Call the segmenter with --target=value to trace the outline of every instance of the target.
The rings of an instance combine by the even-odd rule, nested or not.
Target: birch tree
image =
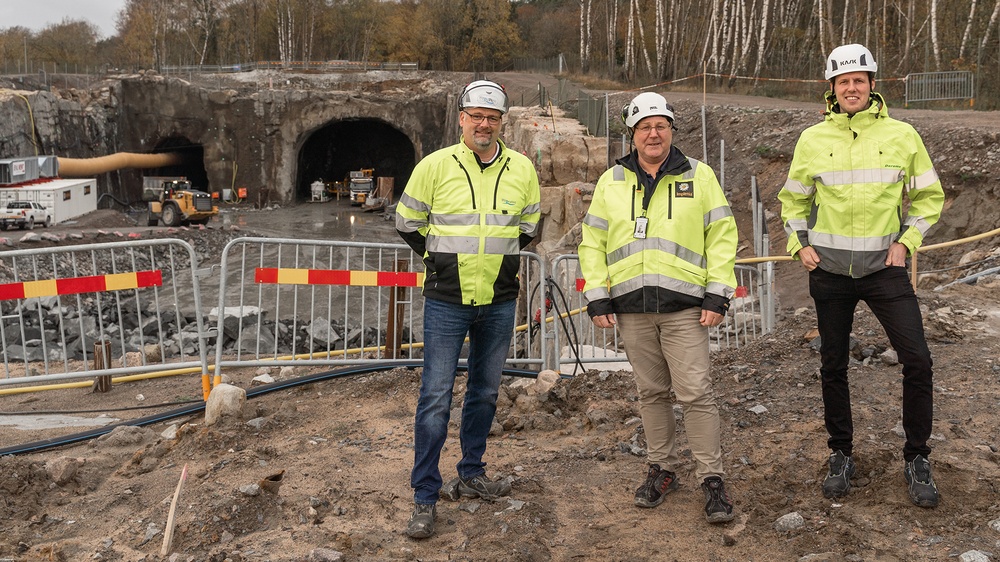
[[[964,59],[966,48],[974,21],[974,17],[977,5],[977,0],[971,0],[970,5],[970,9],[965,29],[959,51],[958,59]]]
[[[293,51],[294,37],[295,14],[293,9],[292,0],[275,0],[274,6],[275,10],[278,51],[280,62],[284,65],[289,65],[293,59],[294,55]]]
[[[997,0],[994,6],[994,8],[980,43],[980,50],[985,49],[989,38],[996,23],[997,19],[1000,14],[1000,0]]]
[[[607,50],[606,54],[608,75],[613,77],[617,75],[617,45],[618,41],[617,34],[619,13],[618,12],[618,0],[605,0],[604,4],[606,13],[605,24],[605,29],[607,44]]]
[[[756,55],[756,59],[753,74],[755,78],[760,76],[760,72],[764,61],[770,11],[770,0],[763,0],[761,11],[761,22],[758,31]]]
[[[938,0],[930,0],[930,10],[931,40],[936,72],[941,70],[941,59],[940,46],[938,38],[937,20],[937,10]]]
[[[592,0],[579,0],[580,12],[580,44],[579,55],[581,68],[581,72],[585,73],[589,71],[590,65],[590,47],[592,40],[592,23],[591,18]]]

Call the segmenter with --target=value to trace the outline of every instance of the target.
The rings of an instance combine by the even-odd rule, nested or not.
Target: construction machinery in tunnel
[[[373,119],[344,119],[329,123],[311,133],[299,150],[295,197],[299,201],[309,201],[312,197],[312,183],[316,181],[335,182],[349,177],[353,170],[374,169],[379,177],[394,177],[393,198],[399,197],[416,163],[416,151],[412,141],[400,130],[384,121]]]

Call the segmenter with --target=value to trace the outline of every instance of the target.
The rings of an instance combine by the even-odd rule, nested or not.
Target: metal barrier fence
[[[607,135],[608,131],[607,125],[609,120],[607,102],[607,96],[595,97],[588,95],[581,91],[579,95],[578,121],[587,128],[589,134],[596,137],[603,137]]]
[[[199,269],[193,248],[185,242],[171,239],[123,242],[0,252],[0,336],[4,374],[0,386],[97,377],[110,383],[110,375],[153,373],[201,373],[204,393],[210,391],[208,355],[214,351],[216,383],[225,367],[296,365],[350,365],[422,357],[422,298],[423,264],[406,245],[284,239],[239,238],[225,246],[219,268],[218,307],[203,315],[199,279],[209,270]],[[596,329],[583,312],[585,305],[576,255],[558,256],[550,269],[536,253],[522,253],[517,320],[507,362],[511,367],[560,370],[568,364],[622,363],[626,361],[617,331]],[[760,269],[737,266],[739,289],[724,324],[711,330],[713,350],[739,345],[767,331],[771,269],[768,263]]]
[[[414,71],[420,69],[417,62],[389,62],[332,60],[330,61],[260,61],[227,65],[163,65],[160,70],[161,74],[226,73],[235,73],[261,70],[303,71],[310,72],[361,71],[375,70],[398,71]]]
[[[907,75],[905,81],[905,104],[921,101],[928,101],[962,99],[970,99],[970,108],[974,102],[974,74],[969,71],[947,71],[949,72],[917,73]]]
[[[585,310],[586,302],[582,292],[583,283],[577,254],[557,256],[553,262],[551,278],[555,313],[549,320],[558,324],[550,330],[554,356],[560,372],[564,365],[577,365],[570,370],[575,374],[581,365],[596,368],[595,364],[611,366],[628,361],[617,330],[599,329],[592,323]],[[770,289],[774,278],[769,263],[760,268],[736,265],[737,291],[731,302],[731,307],[722,324],[710,330],[710,346],[712,351],[739,346],[772,330],[767,324],[767,317],[773,318],[774,303]]]
[[[191,246],[178,239],[121,242],[0,252],[0,336],[4,374],[0,385],[8,385],[158,371],[188,368],[203,375],[203,390],[207,390],[207,357],[204,339],[208,337],[202,318],[196,256]],[[110,378],[100,379],[110,385]]]
[[[422,357],[423,263],[405,244],[361,243],[338,241],[251,238],[242,238],[231,241],[223,250],[218,307],[211,314],[218,326],[215,369],[217,381],[223,367],[237,366],[314,365],[354,365],[392,359],[414,359]],[[540,343],[545,333],[535,333],[528,324],[529,311],[540,306],[543,291],[538,289],[545,277],[545,266],[537,255],[523,252],[521,273],[523,297],[518,302],[519,325],[512,340],[508,364],[542,366],[545,361]]]

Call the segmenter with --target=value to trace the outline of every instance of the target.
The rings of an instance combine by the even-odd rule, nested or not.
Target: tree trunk
[[[931,41],[936,72],[941,70],[941,58],[937,24],[937,10],[938,0],[930,0]]]
[[[977,5],[977,0],[971,0],[971,4],[969,14],[960,47],[959,55],[959,59],[964,59],[966,47],[969,39]]]
[[[992,14],[988,23],[987,28],[983,35],[980,45],[980,50],[985,49],[986,45],[994,27],[998,17],[1000,14],[1000,0],[996,1]]]
[[[581,73],[588,73],[590,65],[590,48],[592,33],[592,27],[591,14],[592,0],[580,0],[580,50],[579,54],[581,69]]]
[[[758,31],[756,60],[753,74],[754,78],[759,78],[764,58],[767,41],[768,21],[770,10],[770,0],[763,0],[762,6],[760,27]]]

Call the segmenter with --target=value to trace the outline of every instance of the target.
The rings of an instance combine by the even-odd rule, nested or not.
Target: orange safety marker
[[[0,301],[9,300],[99,292],[126,290],[158,286],[162,286],[162,272],[158,270],[58,279],[50,279],[13,283],[0,284]]]
[[[419,287],[423,285],[424,273],[416,272],[365,271],[357,270],[331,270],[280,268],[255,268],[255,283],[260,284],[299,285],[331,285],[354,286],[389,287]]]

